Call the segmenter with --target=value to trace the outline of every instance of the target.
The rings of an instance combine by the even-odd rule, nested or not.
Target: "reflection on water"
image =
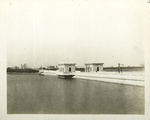
[[[141,87],[125,85],[101,82],[86,80],[79,79],[73,78],[75,79],[61,79],[54,76],[49,76],[27,75],[7,75],[7,110],[8,114],[144,114],[144,87]]]

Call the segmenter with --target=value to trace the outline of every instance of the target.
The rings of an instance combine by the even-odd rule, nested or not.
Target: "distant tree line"
[[[58,70],[58,68],[54,68],[48,69],[44,67],[40,67],[38,71],[38,68],[37,70],[29,68],[23,69],[13,69],[9,67],[7,68],[7,72],[19,72],[32,73],[39,72],[40,69],[47,70]],[[145,67],[143,66],[136,67],[134,66],[130,66],[126,67],[121,67],[122,72],[127,71],[144,71],[145,69]],[[118,67],[103,67],[103,71],[114,72],[118,72]],[[76,71],[85,72],[85,68],[77,68],[76,66]]]
[[[8,67],[7,70],[7,72],[20,72],[31,73],[40,72],[38,70],[30,69],[31,68],[25,69],[12,69]]]

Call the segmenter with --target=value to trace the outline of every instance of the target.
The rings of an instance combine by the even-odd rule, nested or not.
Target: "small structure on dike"
[[[62,62],[64,63],[59,63],[58,66],[58,72],[57,73],[58,77],[67,78],[73,78],[71,77],[75,76],[75,67],[76,63],[70,62]]]
[[[85,72],[96,72],[103,71],[103,64],[105,63],[95,62],[89,62],[85,63]]]

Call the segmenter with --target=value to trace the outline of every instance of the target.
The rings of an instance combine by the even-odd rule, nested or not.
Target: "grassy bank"
[[[144,71],[146,69],[143,67],[121,67],[122,72],[135,72]],[[105,67],[104,66],[103,71],[110,72],[118,72],[118,67]]]

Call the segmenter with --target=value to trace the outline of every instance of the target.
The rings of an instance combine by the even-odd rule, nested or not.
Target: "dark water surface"
[[[10,114],[144,114],[145,102],[144,87],[132,86],[128,85],[124,85],[109,83],[94,81],[79,79],[76,78],[72,79],[61,79],[54,76],[22,75],[14,75],[10,74],[12,75],[7,75],[7,113]]]

